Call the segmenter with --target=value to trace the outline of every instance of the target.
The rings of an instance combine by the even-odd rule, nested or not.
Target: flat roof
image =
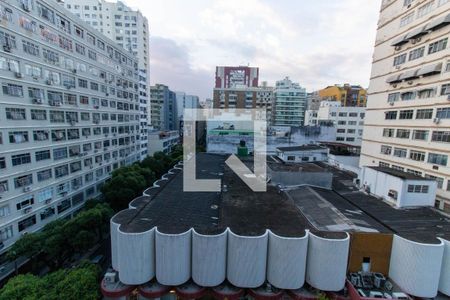
[[[327,148],[322,146],[316,145],[302,145],[298,146],[280,147],[275,148],[278,150],[287,152],[292,151],[298,151],[317,150],[326,150]]]
[[[142,196],[133,200],[131,205],[138,209],[127,209],[113,217],[113,222],[121,224],[120,230],[127,232],[143,232],[157,226],[159,231],[171,234],[181,233],[193,228],[201,234],[216,234],[222,232],[228,227],[236,234],[250,236],[263,235],[268,228],[280,236],[291,237],[303,237],[306,229],[320,236],[331,238],[343,238],[348,231],[394,233],[417,242],[438,243],[437,236],[450,240],[450,219],[429,207],[410,209],[397,209],[378,199],[362,192],[353,186],[354,174],[343,171],[321,162],[308,163],[310,170],[333,173],[333,190],[304,186],[282,190],[275,186],[268,184],[266,192],[254,192],[224,163],[229,155],[223,155],[200,153],[197,157],[197,179],[221,179],[223,189],[219,192],[183,192],[183,170],[172,170],[170,174],[163,176],[168,179],[157,181],[159,187],[146,189],[145,193],[150,196]],[[282,170],[285,165],[272,160],[269,164],[271,168],[275,165]],[[307,176],[308,170],[296,169],[291,172],[299,172],[298,176]],[[245,162],[251,164],[251,159],[246,157]]]
[[[395,169],[388,167],[372,166],[367,167],[375,170],[389,175],[403,179],[412,180],[429,180],[434,181],[434,179],[427,178],[423,177],[410,173]]]

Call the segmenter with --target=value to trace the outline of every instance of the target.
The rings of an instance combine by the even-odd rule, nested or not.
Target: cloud
[[[260,78],[272,85],[278,80],[289,76],[310,91],[332,84],[347,82],[367,86],[369,82],[372,55],[378,16],[381,0],[366,1],[361,6],[361,0],[323,0],[307,1],[287,0],[283,1],[269,0],[191,0],[154,0],[150,1],[128,0],[142,11],[149,19],[150,26],[151,82],[167,83],[173,90],[184,90],[188,93],[197,93],[201,98],[212,97],[215,69],[217,65],[249,65],[260,67]]]
[[[192,68],[190,62],[190,57],[188,48],[178,44],[173,40],[161,37],[153,36],[150,39],[151,48],[150,69],[150,76],[151,84],[160,83],[168,85],[172,90],[183,91],[189,94],[197,95],[203,98],[210,97],[210,93],[204,86],[213,86],[213,76],[207,71]]]

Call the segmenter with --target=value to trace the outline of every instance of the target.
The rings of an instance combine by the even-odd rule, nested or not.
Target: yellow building
[[[367,93],[366,89],[362,88],[361,86],[357,86],[348,84],[340,85],[329,86],[319,91],[319,96],[322,100],[333,101],[337,101],[341,102],[342,106],[356,106],[365,107],[367,99]]]

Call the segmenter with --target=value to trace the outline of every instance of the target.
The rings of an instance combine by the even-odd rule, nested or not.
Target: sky
[[[338,83],[346,83],[359,84],[367,88],[369,83],[372,55],[381,0],[188,0],[123,0],[130,6],[138,9],[148,18],[150,30],[150,84],[161,83],[168,85],[172,91],[180,91],[199,96],[201,100],[212,97],[216,66],[225,65],[233,66],[244,65],[259,67],[260,81],[266,81],[273,86],[276,81],[288,76],[311,92]]]

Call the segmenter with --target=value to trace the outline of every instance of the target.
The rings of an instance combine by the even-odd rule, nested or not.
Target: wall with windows
[[[0,251],[3,251],[24,233],[38,230],[47,223],[59,217],[70,215],[79,209],[86,199],[98,196],[103,183],[114,169],[131,163],[139,159],[139,136],[140,128],[139,117],[138,68],[136,59],[112,41],[92,29],[52,1],[15,0],[0,3],[0,90]]]
[[[450,124],[450,60],[449,51],[450,25],[447,21],[450,17],[450,0],[396,0],[394,1],[383,1],[376,41],[366,117],[361,154],[361,166],[373,165],[383,165],[424,177],[437,180],[437,188],[436,206],[450,213],[450,169],[448,165]]]

